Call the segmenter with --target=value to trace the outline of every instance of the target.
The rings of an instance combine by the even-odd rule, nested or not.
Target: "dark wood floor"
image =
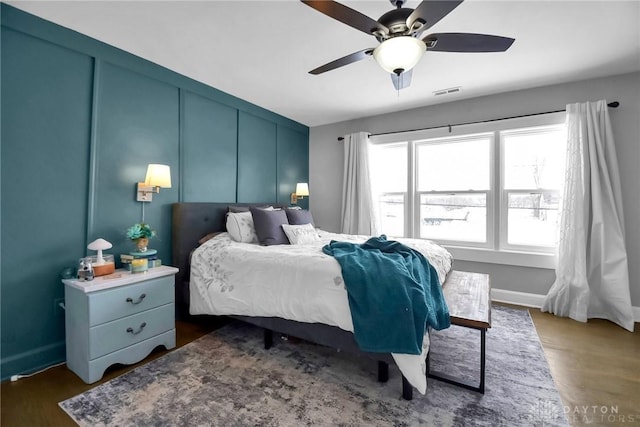
[[[155,350],[143,361],[134,365],[115,365],[107,369],[106,373],[100,381],[90,385],[86,384],[64,365],[52,368],[44,372],[28,378],[21,379],[15,382],[5,381],[0,386],[0,426],[4,427],[77,426],[58,405],[58,402],[65,400],[121,375],[134,368],[167,353],[163,346]],[[176,321],[176,328],[177,336],[176,340],[177,347],[183,346],[220,326],[219,322],[209,321],[203,319],[197,322]]]
[[[630,333],[606,321],[594,320],[584,324],[567,319],[558,318],[534,309],[530,311],[563,402],[569,412],[570,423],[574,426],[589,424],[602,425],[628,425],[633,416],[636,424],[640,423],[640,407],[638,397],[640,390],[640,329],[636,323],[636,333]],[[109,369],[100,382],[88,385],[63,365],[37,375],[14,382],[1,383],[0,396],[1,405],[0,422],[1,427],[44,426],[75,426],[73,422],[58,406],[58,402],[76,395],[124,373],[138,365],[126,366],[115,366]],[[182,346],[218,327],[216,323],[210,322],[190,323],[177,321],[177,345]],[[142,364],[168,353],[163,350],[155,350]],[[602,418],[601,412],[606,409],[611,413]]]

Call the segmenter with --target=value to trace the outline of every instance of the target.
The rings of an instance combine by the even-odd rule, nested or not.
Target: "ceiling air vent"
[[[450,88],[438,90],[433,92],[434,95],[436,96],[453,94],[461,91],[461,87],[452,87],[454,88]]]

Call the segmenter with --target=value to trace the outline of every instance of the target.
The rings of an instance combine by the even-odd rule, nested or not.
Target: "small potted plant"
[[[132,226],[128,229],[126,234],[127,238],[135,242],[138,252],[146,252],[149,241],[149,239],[153,238],[156,234],[155,230],[153,230],[149,224],[143,223],[137,223]]]

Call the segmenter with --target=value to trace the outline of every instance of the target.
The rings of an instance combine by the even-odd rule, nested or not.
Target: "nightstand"
[[[168,350],[176,346],[175,330],[174,277],[179,269],[168,266],[159,266],[142,273],[132,273],[126,270],[116,270],[112,275],[96,277],[93,281],[80,281],[76,279],[65,279],[65,318],[67,366],[88,384],[98,381],[103,375],[106,368],[116,363],[133,364],[145,358],[156,347],[162,345]]]

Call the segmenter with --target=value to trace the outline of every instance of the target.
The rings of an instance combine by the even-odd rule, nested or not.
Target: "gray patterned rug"
[[[431,379],[425,396],[414,391],[413,401],[402,400],[400,375],[395,367],[390,367],[389,383],[377,383],[375,362],[304,342],[280,340],[269,350],[263,350],[261,329],[240,323],[232,323],[162,357],[59,404],[80,426],[292,426],[309,425],[332,426],[542,426],[566,425],[561,403],[531,319],[526,311],[494,306],[492,316],[492,327],[487,334],[486,391],[483,395]],[[478,374],[479,331],[453,327],[432,336],[432,369],[473,378]]]

